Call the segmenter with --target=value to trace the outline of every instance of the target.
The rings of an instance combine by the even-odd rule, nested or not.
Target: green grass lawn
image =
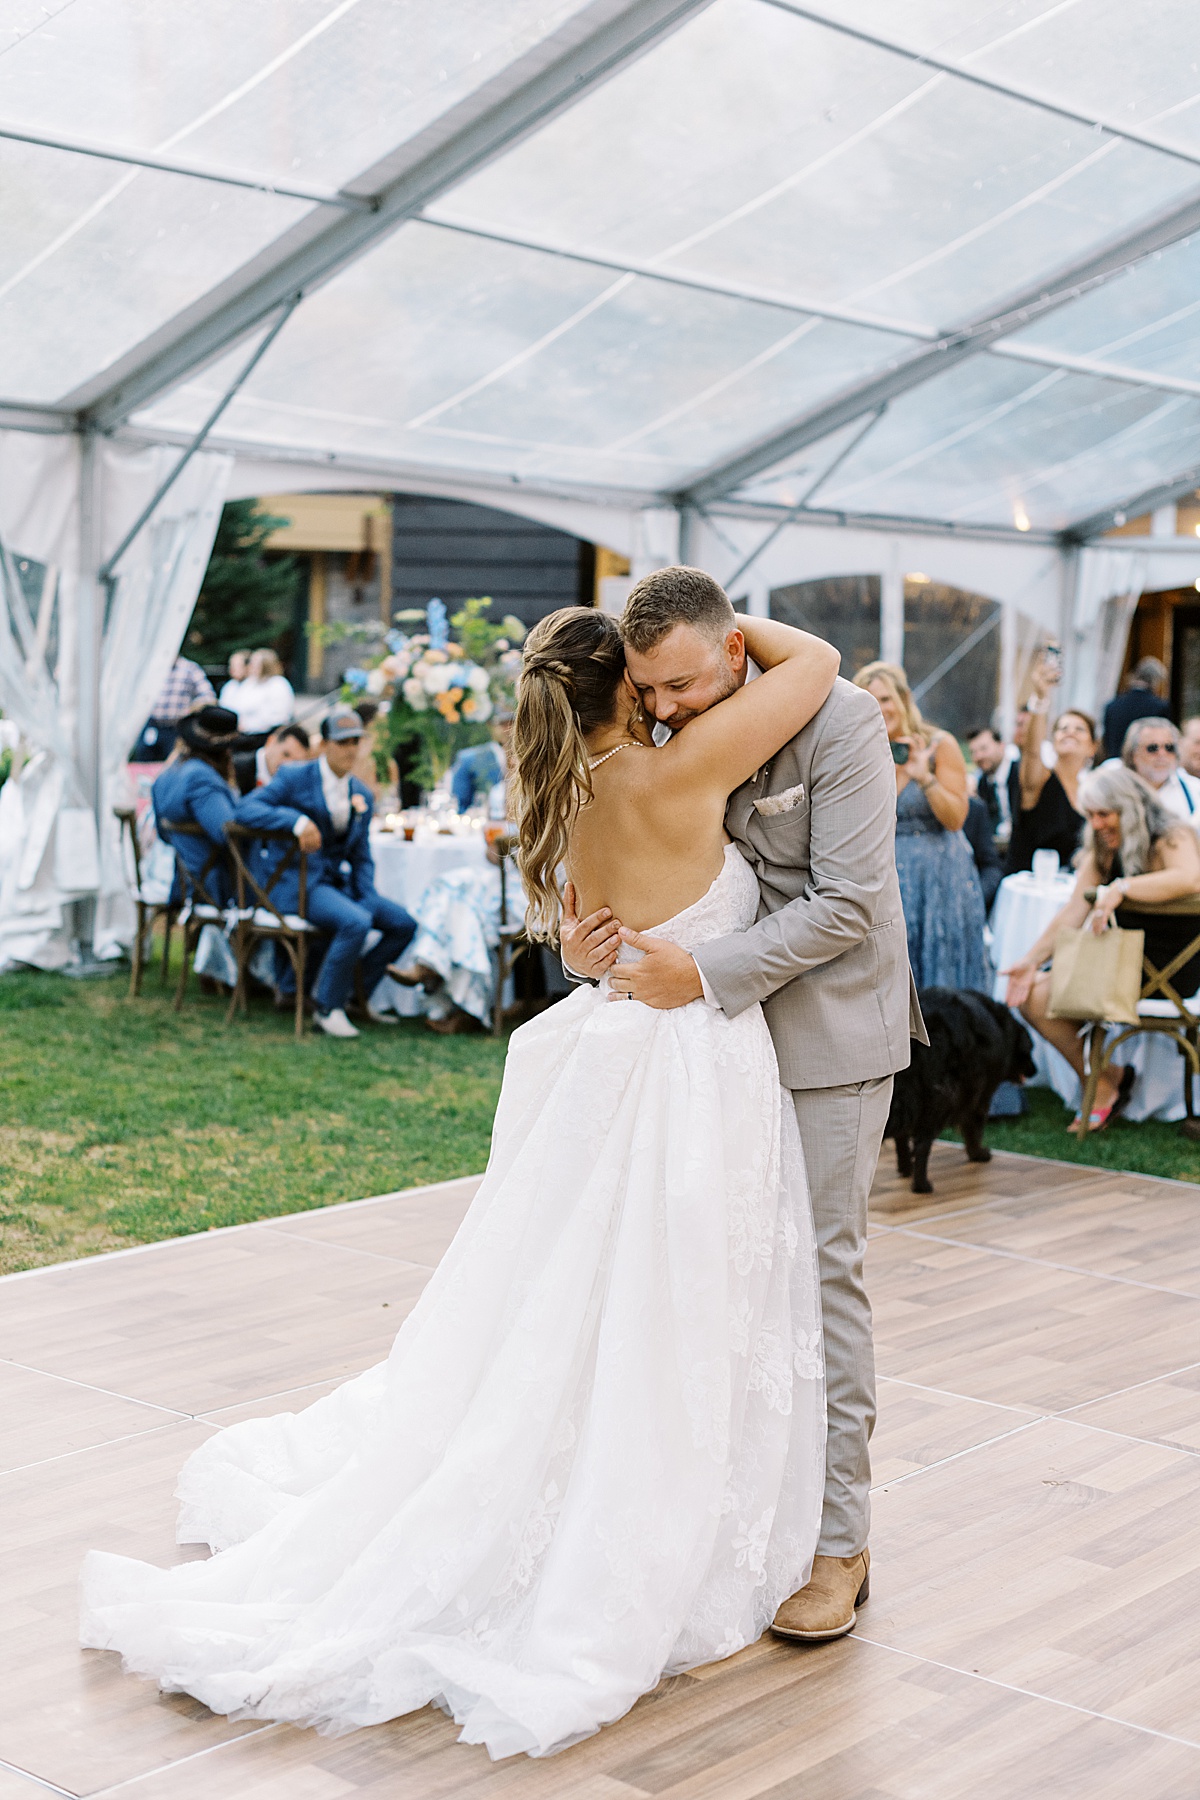
[[[1073,1116],[1050,1089],[1037,1088],[1025,1090],[1030,1112],[1022,1119],[992,1121],[987,1127],[986,1142],[993,1148],[1068,1162],[1200,1183],[1200,1145],[1182,1137],[1179,1125],[1148,1121],[1134,1124],[1119,1118],[1099,1134],[1092,1133],[1081,1143],[1065,1129]],[[958,1141],[958,1133],[946,1133],[952,1141]]]
[[[0,975],[0,1273],[480,1171],[485,1165],[505,1046],[487,1036],[439,1038],[417,1024],[368,1029],[352,1044],[309,1035],[298,1045],[289,1024],[260,1003],[226,1032],[221,1001],[190,995],[181,1015],[175,1015],[152,967],[142,1000],[126,1001],[127,973],[88,983],[34,973]],[[1027,1118],[988,1126],[993,1148],[1200,1182],[1200,1146],[1184,1140],[1176,1126],[1120,1122],[1081,1145],[1066,1133],[1067,1114],[1052,1092],[1031,1089]]]
[[[483,1035],[439,1038],[414,1021],[395,1028],[368,1027],[354,1043],[292,1036],[291,1023],[260,1004],[225,1031],[222,1001],[190,995],[181,1014],[175,1015],[152,967],[138,1002],[126,1001],[128,974],[83,983],[37,972],[0,975],[0,1273],[481,1171],[486,1162],[505,1045]]]

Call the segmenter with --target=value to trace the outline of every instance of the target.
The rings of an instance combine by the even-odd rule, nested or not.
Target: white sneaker
[[[400,1021],[397,1015],[391,1011],[382,1011],[368,1004],[366,1011],[367,1018],[374,1024],[385,1026],[398,1026]]]
[[[358,1028],[353,1025],[342,1008],[338,1008],[325,1013],[318,1011],[314,1014],[314,1021],[318,1029],[332,1037],[344,1039],[352,1039],[360,1035]]]

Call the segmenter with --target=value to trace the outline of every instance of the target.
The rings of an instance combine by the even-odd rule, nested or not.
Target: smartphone
[[[1042,660],[1047,669],[1052,671],[1057,675],[1061,674],[1062,660],[1062,651],[1059,644],[1052,642],[1044,647],[1041,653]]]
[[[894,763],[902,766],[908,762],[910,754],[910,746],[906,743],[891,741],[891,751]]]

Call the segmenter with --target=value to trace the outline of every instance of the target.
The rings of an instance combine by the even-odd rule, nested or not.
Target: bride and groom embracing
[[[732,1654],[770,1628],[806,1643],[843,1635],[867,1591],[868,1441],[874,1416],[871,1320],[862,1277],[867,1201],[896,1071],[908,1063],[910,1030],[920,1034],[893,855],[895,784],[883,723],[872,697],[837,678],[838,655],[820,640],[772,621],[736,618],[722,589],[700,570],[660,570],[634,587],[622,623],[578,607],[545,618],[528,636],[515,725],[521,863],[533,932],[556,935],[581,985],[512,1036],[487,1171],[464,1223],[384,1361],[299,1413],[241,1422],[206,1441],[181,1472],[179,1541],[208,1543],[217,1555],[166,1570],[94,1550],[83,1567],[82,1642],[121,1652],[128,1667],[225,1713],[349,1731],[437,1702],[495,1756],[560,1750],[620,1716],[664,1675]],[[651,720],[680,728],[656,750]]]

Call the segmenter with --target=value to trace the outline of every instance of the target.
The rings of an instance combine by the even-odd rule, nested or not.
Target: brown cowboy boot
[[[845,1558],[817,1555],[814,1559],[810,1579],[807,1585],[781,1604],[771,1626],[775,1634],[790,1641],[814,1643],[835,1639],[850,1633],[856,1622],[856,1608],[864,1604],[869,1596],[870,1551],[864,1548],[857,1556]]]

